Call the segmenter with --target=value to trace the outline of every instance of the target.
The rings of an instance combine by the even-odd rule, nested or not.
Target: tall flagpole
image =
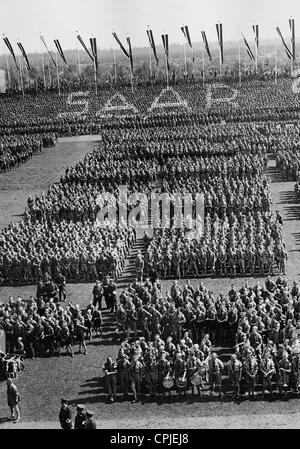
[[[205,67],[204,52],[204,51],[202,46],[202,73],[203,71],[202,76],[202,82],[204,88],[205,82]]]
[[[44,86],[44,92],[46,88],[45,68],[44,67],[44,59],[43,55],[42,40],[40,43],[41,47],[42,63],[43,80]]]
[[[116,60],[116,55],[115,48],[113,48],[113,52],[114,64],[114,71],[115,83],[117,83],[117,75]]]
[[[152,77],[153,79],[152,74],[152,54],[150,42],[149,43],[149,61],[150,77],[150,81],[152,85]],[[149,25],[148,27],[148,32],[149,30]]]
[[[8,56],[6,54],[6,62],[7,70],[8,86],[10,90],[11,87],[11,78],[10,73],[8,60]]]
[[[167,84],[167,89],[169,86],[169,74],[168,67],[167,54],[165,58],[166,60],[166,70]]]
[[[256,77],[258,73],[258,46],[256,41],[255,43],[255,47],[256,53],[255,61],[256,73]]]
[[[241,87],[242,82],[241,73],[241,51],[240,38],[239,41],[239,86]]]
[[[293,41],[292,39],[294,38],[291,38],[291,52],[292,56],[291,61],[291,76],[293,73],[293,59],[294,55],[293,46]],[[291,32],[293,35],[293,26]]]
[[[55,52],[56,56],[56,66],[57,78],[58,90],[59,96],[61,96],[60,85],[59,72],[58,63],[57,52]]]
[[[51,89],[52,86],[52,80],[50,66],[50,61],[48,61],[48,69],[49,83]]]
[[[186,42],[184,42],[184,62],[185,72],[184,76],[185,75],[184,77],[188,76],[187,75],[187,63],[186,48]]]
[[[20,81],[21,89],[23,98],[24,100],[24,87],[23,82],[22,67],[21,58],[19,54],[19,67],[20,77]]]
[[[79,79],[81,76],[81,68],[80,57],[80,53],[78,43],[77,44],[77,53],[78,63],[78,67]]]
[[[95,91],[96,96],[98,92],[97,87],[97,72],[96,63],[96,59],[94,56],[94,63],[93,61],[94,67],[94,75]]]
[[[275,85],[277,85],[277,43],[275,46]]]

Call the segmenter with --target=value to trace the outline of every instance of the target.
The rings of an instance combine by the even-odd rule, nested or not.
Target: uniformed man
[[[17,423],[20,419],[20,407],[19,409],[20,396],[18,390],[16,386],[13,382],[11,378],[7,378],[7,402],[11,412],[11,416],[10,419],[14,421],[13,422]]]
[[[234,398],[238,400],[239,399],[240,391],[240,384],[242,376],[242,364],[240,360],[238,360],[236,354],[233,354],[228,364],[228,375],[233,387],[233,392]]]
[[[72,415],[70,407],[68,405],[68,401],[62,398],[61,401],[61,408],[59,414],[59,418],[60,424],[62,429],[72,429]]]
[[[86,412],[86,429],[97,429],[97,425],[95,420],[93,418],[94,413],[92,411],[88,410]]]
[[[78,404],[77,407],[77,413],[75,417],[74,429],[80,429],[78,430],[85,429],[86,427],[86,414],[84,410],[85,409],[84,405],[80,404]]]

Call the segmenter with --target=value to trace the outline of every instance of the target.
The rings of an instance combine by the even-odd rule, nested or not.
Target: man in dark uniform
[[[96,280],[96,284],[93,288],[93,292],[92,290],[93,296],[93,305],[96,306],[98,302],[99,308],[100,311],[102,308],[102,301],[103,289],[99,280]]]
[[[66,292],[65,288],[66,284],[66,279],[64,275],[60,272],[59,272],[56,280],[58,288],[59,294],[59,301],[66,301]]]
[[[71,411],[68,405],[68,403],[65,399],[61,399],[61,408],[59,414],[59,419],[61,426],[62,429],[72,429],[72,416]]]
[[[86,413],[86,429],[97,429],[97,425],[96,422],[93,418],[93,412],[89,410],[87,410]]]
[[[84,411],[84,405],[80,404],[78,404],[77,407],[77,413],[75,419],[74,429],[85,429],[86,427],[86,414]]]
[[[11,412],[11,420],[16,423],[20,420],[20,411],[19,407],[20,397],[18,390],[16,386],[13,382],[11,378],[8,378],[7,383],[7,402]],[[16,417],[14,416],[14,412],[16,412]]]

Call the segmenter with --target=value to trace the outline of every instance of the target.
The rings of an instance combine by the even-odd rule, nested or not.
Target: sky
[[[260,26],[260,39],[280,39],[276,32],[275,27],[279,25],[284,36],[289,36],[288,20],[292,15],[295,19],[296,29],[296,37],[300,35],[300,0],[135,0],[1,0],[0,11],[0,27],[1,33],[6,35],[14,47],[19,39],[28,53],[41,50],[39,35],[43,34],[50,48],[54,48],[53,39],[58,37],[64,50],[77,48],[76,29],[86,42],[93,35],[97,39],[97,46],[101,49],[117,48],[117,44],[112,35],[112,30],[117,33],[121,41],[125,41],[126,37],[130,35],[133,48],[148,46],[148,41],[146,30],[148,24],[153,31],[156,44],[161,44],[161,33],[169,33],[169,43],[184,43],[184,37],[180,29],[181,25],[188,25],[192,41],[200,41],[202,28],[206,31],[208,40],[212,42],[217,40],[215,24],[220,20],[223,24],[223,41],[238,40],[242,31],[247,39],[253,39],[252,25],[257,22]],[[1,39],[0,46],[0,53],[8,53],[4,43]]]

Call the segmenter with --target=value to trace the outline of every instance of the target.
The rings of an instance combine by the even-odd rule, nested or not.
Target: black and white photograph
[[[298,0],[209,0],[0,0],[0,430],[30,430],[100,430],[111,447],[189,447],[193,431],[212,429],[300,429],[300,4]]]

